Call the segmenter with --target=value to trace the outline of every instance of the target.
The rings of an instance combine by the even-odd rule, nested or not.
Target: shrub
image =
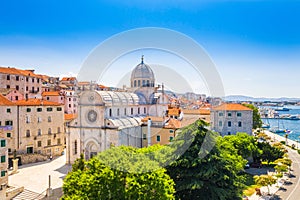
[[[285,145],[285,141],[280,141],[281,144]]]

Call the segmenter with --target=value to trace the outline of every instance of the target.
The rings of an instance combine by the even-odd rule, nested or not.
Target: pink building
[[[43,92],[42,95],[42,99],[45,100],[53,102],[58,102],[56,103],[64,104],[65,102],[65,98],[63,92],[55,91],[46,91],[48,92]]]

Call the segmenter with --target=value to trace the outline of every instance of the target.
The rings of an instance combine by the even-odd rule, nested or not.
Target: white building
[[[131,84],[132,88],[128,89],[129,92],[122,92],[87,90],[83,91],[79,94],[78,113],[78,117],[70,123],[67,132],[67,163],[73,163],[80,155],[80,153],[84,153],[85,158],[89,159],[96,154],[113,146],[126,145],[137,147],[142,147],[143,134],[141,124],[141,120],[147,116],[164,116],[167,109],[168,98],[161,93],[157,93],[156,91],[154,74],[149,66],[145,64],[142,57],[142,62],[133,69],[131,77]]]
[[[223,136],[228,135],[235,134],[238,132],[245,132],[251,135],[252,133],[253,117],[253,113],[252,109],[249,108],[240,104],[234,104],[224,103],[224,104],[214,107],[212,107],[211,112],[211,129],[219,133]]]

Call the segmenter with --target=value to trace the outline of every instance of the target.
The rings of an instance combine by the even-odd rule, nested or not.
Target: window
[[[51,97],[46,97],[46,101],[47,99],[49,102],[50,98]]]
[[[117,110],[117,115],[118,117],[120,113],[119,112],[119,107]]]
[[[16,76],[16,81],[19,81],[19,76]]]
[[[146,114],[146,107],[144,107],[144,114]]]
[[[71,104],[67,105],[70,107],[68,108],[71,108]]]
[[[34,93],[34,87],[32,87],[32,93]]]
[[[32,78],[32,83],[34,83],[34,78]]]
[[[228,127],[231,127],[231,121],[228,121]]]
[[[147,81],[147,87],[151,86],[150,85],[150,81],[148,79]]]
[[[220,111],[219,116],[223,116],[223,113],[221,112]]]
[[[8,148],[8,153],[11,153],[11,148]]]
[[[140,114],[140,108],[138,108],[138,114]]]
[[[139,79],[138,81],[138,87],[142,86],[141,85],[141,83]]]
[[[40,117],[38,117],[38,123],[41,123],[42,122],[42,118]]]
[[[134,80],[134,87],[137,87],[136,82],[136,80]]]
[[[57,144],[60,145],[61,143],[61,139],[59,137],[57,140]]]
[[[146,134],[143,134],[143,140],[146,140]]]
[[[69,101],[71,101],[71,98],[69,98]]]
[[[42,112],[42,108],[37,108],[37,112]]]
[[[13,125],[13,121],[7,120],[9,121],[5,121],[5,125],[8,126],[12,126]]]
[[[62,107],[57,107],[57,111],[62,111]]]
[[[1,157],[1,163],[2,163],[6,162],[6,156],[4,155],[2,156]]]
[[[1,140],[1,147],[5,147],[6,145],[6,140]]]
[[[144,80],[142,80],[142,86],[144,87],[146,85],[146,81]]]
[[[51,134],[51,128],[48,129],[48,134]]]
[[[222,126],[222,121],[219,121],[219,126]]]
[[[37,83],[41,82],[40,81],[39,77],[37,80]]]
[[[173,133],[175,131],[171,129],[170,131],[169,129],[169,133]]]
[[[37,141],[37,147],[41,147],[42,145],[42,141]]]
[[[131,115],[133,115],[133,108],[131,108]]]
[[[7,75],[7,80],[10,80],[10,75]]]
[[[19,99],[18,96],[15,96],[15,100],[17,101]]]
[[[51,120],[51,116],[48,116],[48,122],[49,122],[53,121]]]
[[[26,137],[30,137],[30,130],[26,130]]]
[[[38,134],[36,135],[41,136],[41,129],[38,129]]]
[[[230,113],[228,113],[228,117],[231,117],[233,115]]]
[[[75,140],[74,145],[74,154],[77,154],[77,140]]]
[[[47,112],[50,112],[54,109],[52,107],[48,107],[47,110]]]
[[[160,135],[157,135],[156,137],[156,141],[159,142],[160,142],[160,138],[161,140]]]
[[[47,145],[50,146],[51,144],[51,139],[47,140]]]
[[[11,133],[8,132],[7,135],[8,139],[9,138],[11,137]]]
[[[7,85],[6,88],[9,89],[10,89],[10,85]]]
[[[238,123],[238,127],[242,127],[242,122],[240,120]]]
[[[237,117],[241,117],[242,115],[242,113],[238,112],[237,115]]]
[[[174,138],[171,136],[169,138],[170,143],[171,142],[172,142]]]
[[[57,127],[57,133],[60,133],[61,132],[60,127]]]
[[[26,82],[30,81],[29,80],[28,76],[27,78],[26,76]]]
[[[26,123],[30,123],[30,117],[28,116],[26,116]]]
[[[4,170],[2,170],[1,173],[1,177],[4,177],[6,175],[6,171]]]
[[[112,115],[112,109],[109,109],[109,117],[113,116]]]
[[[61,100],[63,100],[63,97],[61,97]]]
[[[228,132],[228,135],[231,135],[231,132]]]
[[[37,86],[37,92],[41,91],[40,90],[39,86],[38,88]]]
[[[126,112],[126,108],[124,108],[124,115],[128,114]]]
[[[7,113],[11,113],[11,109],[9,108],[7,108]]]
[[[31,108],[27,108],[26,111],[27,112],[31,112]]]
[[[26,91],[28,91],[28,86],[26,86]]]
[[[16,90],[19,90],[19,86],[17,84],[16,86]]]

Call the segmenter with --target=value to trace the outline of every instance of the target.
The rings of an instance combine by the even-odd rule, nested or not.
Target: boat
[[[274,133],[286,133],[286,129],[279,129],[279,127],[273,127],[275,128],[271,128],[270,131]]]
[[[291,109],[287,108],[283,107],[284,108],[276,108],[275,111],[289,111]]]
[[[300,120],[300,118],[297,116],[293,115],[289,117],[286,119],[293,120]]]

